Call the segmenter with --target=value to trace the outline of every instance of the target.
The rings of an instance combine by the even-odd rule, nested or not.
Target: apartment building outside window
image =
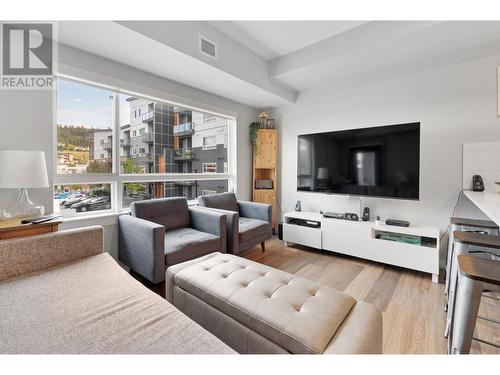
[[[210,136],[208,137],[204,137],[203,140],[203,149],[206,150],[211,150],[216,148],[217,147],[216,142],[216,137],[214,136]]]
[[[57,84],[57,146],[58,154],[55,179],[55,210],[67,215],[74,215],[84,212],[108,210],[119,211],[128,207],[132,201],[164,197],[183,196],[192,201],[204,192],[226,192],[235,186],[235,177],[226,169],[231,155],[227,147],[228,136],[235,126],[234,118],[215,115],[144,96],[131,95],[121,91],[109,89],[71,79],[59,78]],[[94,203],[79,211],[61,202],[64,195],[79,197],[81,201],[94,199]],[[209,179],[203,174],[210,174]],[[104,195],[110,198],[99,198]]]
[[[216,173],[217,171],[217,163],[213,163],[213,162],[211,163],[203,163],[202,167],[203,169],[203,173]]]

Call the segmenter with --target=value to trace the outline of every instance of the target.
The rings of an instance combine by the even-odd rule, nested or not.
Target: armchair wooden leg
[[[261,242],[261,249],[264,254],[265,251],[265,242]]]

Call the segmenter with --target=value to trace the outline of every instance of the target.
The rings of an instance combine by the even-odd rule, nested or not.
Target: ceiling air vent
[[[216,59],[217,49],[217,48],[216,44],[212,42],[203,36],[200,35],[200,51],[201,53],[214,59]]]

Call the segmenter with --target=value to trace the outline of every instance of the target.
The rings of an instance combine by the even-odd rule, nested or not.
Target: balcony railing
[[[130,138],[122,138],[121,140],[120,138],[120,143],[121,147],[130,147]]]
[[[152,161],[152,152],[146,152],[144,153],[139,153],[130,155],[130,158],[135,159],[139,158],[144,159],[148,159],[148,161]]]
[[[176,136],[180,137],[185,136],[192,135],[194,131],[194,123],[192,122],[188,122],[190,123],[185,123],[174,126],[173,130],[173,134]]]
[[[188,149],[184,149],[186,150],[176,150],[174,160],[179,161],[189,161],[193,159],[193,157],[192,150]]]
[[[153,143],[154,138],[154,134],[149,132],[147,133],[142,134],[142,142],[147,143]]]
[[[147,122],[153,120],[154,116],[154,111],[150,111],[143,114],[142,115],[142,120],[143,122]]]
[[[103,145],[103,149],[108,150],[112,150],[112,143],[110,142],[105,142]]]

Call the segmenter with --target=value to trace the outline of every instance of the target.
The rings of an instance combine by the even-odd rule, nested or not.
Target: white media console
[[[432,274],[432,281],[437,283],[439,271],[439,243],[440,239],[439,228],[435,227],[418,226],[402,227],[379,224],[369,221],[351,221],[339,219],[327,218],[318,213],[310,212],[292,212],[284,214],[283,233],[283,238],[286,247],[288,242],[299,244],[315,248],[344,254],[420,271]],[[406,243],[389,240],[391,235],[408,235],[422,239],[421,244]],[[300,220],[305,220],[315,227],[310,227],[297,224]]]

